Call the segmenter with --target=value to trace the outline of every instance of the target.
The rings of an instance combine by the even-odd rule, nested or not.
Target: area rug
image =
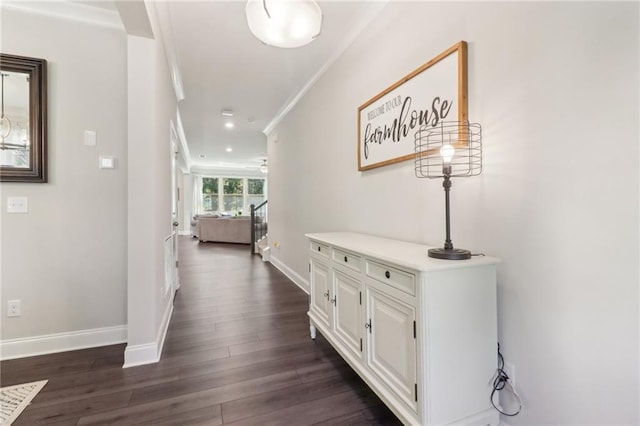
[[[44,386],[47,382],[47,380],[0,388],[0,426],[6,426],[11,425]]]

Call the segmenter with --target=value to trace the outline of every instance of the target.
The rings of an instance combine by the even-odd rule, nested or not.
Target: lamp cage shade
[[[421,126],[415,135],[415,173],[418,178],[441,178],[445,176],[445,169],[450,177],[466,177],[478,175],[482,172],[482,143],[481,126],[477,123],[470,123],[466,121],[444,121],[436,126]],[[451,147],[455,148],[449,163],[441,153],[449,151]]]
[[[252,33],[265,44],[283,48],[293,48],[303,46],[309,43],[320,35],[322,24],[322,11],[316,2],[312,0],[248,0],[246,7],[247,23]]]

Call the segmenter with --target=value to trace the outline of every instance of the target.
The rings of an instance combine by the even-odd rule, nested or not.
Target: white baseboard
[[[173,302],[175,294],[175,291],[171,293],[171,300],[165,310],[164,316],[156,338],[156,342],[158,342],[158,359],[160,358],[165,341],[173,311],[174,307]]]
[[[5,360],[76,350],[110,345],[124,343],[127,341],[127,325],[118,326],[76,331],[0,341],[0,359]]]
[[[279,270],[296,284],[300,288],[306,293],[309,294],[309,282],[277,258],[271,255],[269,261]]]
[[[141,345],[126,345],[123,368],[127,368],[159,362],[158,348],[157,344],[155,342]]]
[[[173,304],[171,301],[167,307],[164,314],[163,319],[154,342],[138,345],[127,345],[124,356],[124,363],[123,368],[127,368],[142,365],[150,364],[158,362],[160,359],[173,310]],[[174,299],[172,295],[170,299]]]

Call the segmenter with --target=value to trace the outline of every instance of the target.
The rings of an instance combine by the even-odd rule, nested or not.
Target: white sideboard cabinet
[[[342,232],[307,234],[309,242],[310,300],[309,316],[311,337],[316,339],[316,330],[320,332],[398,417],[403,423],[413,425],[442,425],[449,424],[498,425],[499,416],[490,403],[492,379],[497,366],[496,271],[498,259],[486,256],[454,261],[432,259],[427,256],[427,246],[355,233]]]

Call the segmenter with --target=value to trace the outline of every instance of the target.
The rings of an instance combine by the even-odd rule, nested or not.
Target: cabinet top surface
[[[350,232],[335,232],[333,233],[310,233],[304,235],[309,239],[346,250],[356,252],[360,254],[420,271],[428,271],[468,267],[484,265],[494,265],[500,262],[498,258],[487,256],[474,256],[467,260],[442,260],[428,257],[427,250],[434,247],[363,234]]]

